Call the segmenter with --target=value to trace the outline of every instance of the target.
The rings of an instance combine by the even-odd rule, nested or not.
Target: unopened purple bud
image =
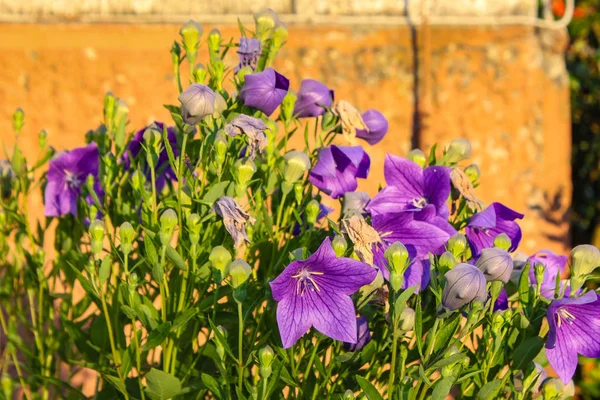
[[[472,265],[464,263],[459,263],[451,270],[445,274],[446,282],[442,296],[442,302],[443,306],[450,310],[456,310],[474,301],[483,302],[486,300],[486,280],[484,274],[476,267]]]
[[[295,103],[294,114],[295,116],[300,118],[321,116],[324,113],[326,108],[331,108],[334,96],[332,91],[325,85],[315,80],[310,79],[306,79],[302,81],[299,91],[297,94],[297,99]]]
[[[427,159],[426,156],[422,150],[418,149],[413,149],[407,154],[407,158],[422,167],[424,167],[425,164]]]
[[[481,255],[477,260],[476,265],[483,273],[487,281],[500,281],[507,283],[510,279],[513,268],[513,261],[509,253],[500,248],[486,248],[481,251]]]
[[[194,125],[200,122],[204,117],[224,111],[227,106],[225,101],[221,95],[215,92],[206,85],[198,84],[192,84],[181,93],[178,98],[182,105],[182,112],[184,121],[190,125]]]

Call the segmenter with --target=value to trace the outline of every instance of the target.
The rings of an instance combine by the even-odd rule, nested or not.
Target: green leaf
[[[495,398],[502,386],[502,381],[498,379],[489,382],[482,386],[477,396],[477,400],[486,400]]]
[[[105,381],[109,383],[120,392],[124,395],[126,396],[128,395],[124,382],[119,379],[118,377],[104,374],[102,376]]]
[[[407,302],[410,297],[415,291],[417,287],[417,285],[415,285],[403,291],[398,297],[395,302],[394,310],[395,314],[399,316],[402,312],[405,307]]]
[[[528,261],[524,267],[519,280],[519,286],[518,290],[520,303],[522,303],[524,308],[531,302],[531,288],[529,278],[531,266]]]
[[[147,384],[146,393],[152,400],[167,400],[175,396],[181,392],[182,388],[180,381],[174,376],[163,371],[152,368],[150,372],[145,375]]]
[[[150,238],[145,238],[144,242],[146,257],[150,266],[154,266],[159,264],[158,254],[156,248],[156,247],[153,242]]]
[[[521,343],[515,350],[512,357],[513,363],[513,367],[519,370],[524,370],[529,364],[539,353],[542,349],[545,343],[543,339],[538,336],[528,338]]]
[[[177,315],[173,323],[173,329],[176,329],[182,327],[199,312],[197,308],[191,308]]]
[[[383,400],[383,398],[375,386],[370,382],[366,379],[362,377],[357,375],[356,379],[359,385],[369,400]]]
[[[221,389],[217,381],[211,376],[205,373],[202,373],[201,377],[202,381],[211,393],[211,394],[215,395],[216,398],[221,398]]]
[[[429,369],[437,369],[450,365],[457,363],[463,360],[464,359],[468,358],[465,354],[459,353],[451,355],[449,357],[445,357],[441,360],[435,363],[428,368]]]
[[[152,331],[150,333],[146,342],[142,347],[142,351],[146,351],[154,348],[162,344],[167,337],[170,332],[171,328],[171,322],[165,322]]]
[[[418,351],[422,360],[423,358],[423,345],[422,340],[423,336],[422,327],[422,313],[421,300],[419,295],[416,302],[415,311],[415,326],[414,324],[416,342]]]
[[[99,279],[101,284],[104,284],[108,279],[110,274],[111,268],[111,260],[112,262],[110,255],[106,255],[103,259],[99,271]]]
[[[432,393],[431,400],[445,400],[448,395],[454,384],[454,377],[447,377],[435,383]]]
[[[174,248],[167,244],[166,249],[166,255],[169,260],[178,268],[184,271],[187,270],[187,266],[185,262],[181,256]]]
[[[224,182],[219,182],[213,185],[206,193],[202,198],[203,202],[207,204],[207,205],[211,205],[225,194],[226,189],[230,183],[230,181],[222,181]]]
[[[353,358],[355,354],[354,352],[346,352],[334,358],[334,361],[341,363],[347,362]]]
[[[86,277],[69,262],[66,263],[71,267],[71,268],[75,274],[75,275],[77,279],[80,283],[85,291],[99,300],[99,296],[92,284],[87,277]]]
[[[457,328],[460,323],[460,313],[456,313],[451,317],[449,318],[442,328],[439,329],[434,339],[435,341],[433,349],[434,349],[434,353],[442,349],[445,349],[450,341],[453,337]]]

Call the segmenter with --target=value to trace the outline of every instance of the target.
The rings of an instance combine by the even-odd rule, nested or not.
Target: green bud
[[[451,252],[454,257],[458,259],[462,256],[464,252],[467,248],[468,243],[466,237],[462,233],[457,233],[451,237],[448,241],[447,246],[447,250]]]
[[[272,49],[269,50],[272,52],[279,50],[285,43],[289,34],[287,26],[284,22],[278,21],[272,33]]]
[[[180,64],[181,49],[178,43],[175,41],[172,46],[170,51],[172,60],[172,64],[176,67],[177,72]]]
[[[189,236],[190,242],[194,245],[198,245],[200,238],[200,228],[201,230],[200,221],[200,217],[195,213],[191,213],[187,218],[186,223],[187,221],[187,227],[189,232]]]
[[[199,43],[199,39],[203,32],[203,28],[200,24],[193,20],[190,20],[182,26],[180,30],[180,34],[182,38],[182,43],[184,48],[186,52],[186,56],[191,63],[196,59],[198,51]]]
[[[538,286],[541,286],[542,281],[543,283],[544,277],[545,265],[541,263],[534,263],[536,264],[532,267],[534,268],[534,273]]]
[[[304,193],[304,186],[300,183],[296,183],[294,186],[293,191],[294,189],[294,195],[296,203],[301,204],[303,199]]]
[[[415,312],[412,308],[408,307],[405,307],[399,317],[400,324],[399,325],[399,329],[404,332],[407,332],[413,330],[414,326],[415,318]]]
[[[354,394],[350,389],[346,390],[342,398],[344,400],[354,400],[355,398]]]
[[[215,152],[215,160],[217,165],[221,165],[224,161],[228,151],[229,143],[226,136],[223,131],[219,131],[216,136],[213,144]]]
[[[495,237],[493,244],[494,244],[494,247],[500,248],[506,251],[507,251],[511,248],[512,244],[512,242],[508,235],[505,233],[501,233]]]
[[[336,115],[329,111],[325,111],[322,116],[321,127],[323,131],[328,131],[334,128],[338,122],[338,118]]]
[[[384,255],[388,263],[388,268],[390,272],[394,271],[400,274],[404,274],[404,273],[410,263],[408,250],[406,248],[401,242],[397,241],[388,247],[385,252]]]
[[[44,130],[42,130],[38,135],[38,144],[41,149],[45,148],[47,144],[47,132]]]
[[[141,192],[145,189],[145,185],[146,179],[143,173],[138,169],[132,174],[131,181],[133,187],[136,191]]]
[[[150,125],[143,133],[143,137],[145,144],[150,151],[156,153],[154,154],[159,154],[162,141],[162,131],[154,124]]]
[[[91,243],[92,251],[95,255],[99,255],[103,249],[103,243],[105,231],[103,222],[97,219],[90,224],[89,233],[91,237]]]
[[[343,257],[347,251],[348,245],[346,240],[343,236],[339,235],[335,235],[331,243],[334,251],[337,257]]]
[[[225,247],[221,246],[215,246],[211,251],[209,256],[209,260],[211,263],[214,269],[218,270],[221,274],[221,278],[225,276],[227,272],[227,269],[231,263],[232,257],[229,251]]]
[[[444,274],[453,268],[458,262],[451,252],[445,251],[439,258],[438,262],[439,272],[442,274]]]
[[[495,311],[493,315],[492,320],[492,327],[493,332],[500,332],[500,330],[504,324],[505,320],[504,319],[503,313],[499,311]]]
[[[225,351],[224,344],[222,343],[220,338],[215,334],[214,338],[213,339],[216,345],[216,350],[219,357],[222,361],[225,359]],[[221,335],[226,340],[228,336],[228,332],[226,328],[220,325],[216,327],[216,329]]]
[[[240,259],[237,259],[231,263],[229,267],[229,274],[231,278],[231,283],[234,289],[236,289],[246,282],[252,273],[252,269],[250,265],[246,262]]]
[[[298,181],[310,167],[311,165],[309,157],[302,151],[293,150],[286,153],[283,158],[285,159],[284,176],[285,181],[292,183]]]
[[[13,115],[13,128],[17,134],[19,134],[24,124],[24,111],[20,108],[18,108]]]
[[[249,66],[245,66],[245,67],[239,69],[236,75],[237,78],[239,83],[239,87],[243,86],[245,83],[245,79],[246,75],[251,74],[255,71]]]
[[[129,108],[127,104],[123,101],[124,100],[118,99],[115,104],[115,109],[113,118],[115,126],[119,126],[126,123],[129,112]]]
[[[163,212],[160,218],[160,228],[159,235],[162,245],[165,246],[169,244],[171,240],[173,234],[178,221],[177,215],[175,211],[169,208]]]
[[[297,95],[290,89],[285,96],[282,102],[280,108],[283,121],[290,121],[293,117],[293,113],[295,105],[297,99]]]
[[[199,63],[194,67],[193,74],[193,83],[202,84],[204,84],[206,79],[207,71],[203,64]]]
[[[117,100],[115,96],[111,92],[107,92],[104,98],[104,123],[109,130],[112,125],[112,123],[115,109],[115,105]]]
[[[271,37],[272,32],[276,25],[279,18],[274,10],[270,9],[263,9],[254,14],[254,18],[256,26],[256,37],[263,41]]]
[[[215,28],[209,33],[207,41],[209,52],[211,59],[220,57],[219,56],[221,41],[221,35],[220,31],[216,28]]]
[[[569,398],[575,396],[575,389],[574,384],[572,380],[565,386],[560,379],[556,378],[549,378],[542,384],[543,396],[543,400],[560,400]]]
[[[275,355],[273,349],[268,345],[265,346],[258,351],[258,356],[261,366],[268,367],[270,367],[274,359]]]
[[[208,71],[212,79],[217,86],[217,91],[221,89],[221,86],[224,74],[225,69],[225,65],[222,60],[214,59],[208,64]]]
[[[257,169],[256,165],[252,160],[248,159],[239,159],[235,164],[235,173],[234,175],[238,184],[245,188],[252,178],[255,173]]]
[[[320,203],[316,200],[312,199],[307,205],[305,211],[306,218],[307,222],[309,225],[313,225],[317,222],[318,216],[320,212]]]
[[[119,233],[121,244],[120,244],[122,252],[127,256],[131,251],[132,246],[135,236],[135,231],[132,225],[128,221],[121,224],[119,229]]]
[[[480,175],[480,171],[479,167],[475,164],[471,164],[464,169],[465,174],[469,177],[469,180],[473,183],[474,183],[479,179]]]
[[[469,140],[462,138],[460,139],[456,139],[452,141],[446,150],[446,152],[443,158],[444,163],[449,164],[454,164],[459,162],[470,157],[472,149],[471,148],[471,144]]]
[[[571,268],[572,274],[578,277],[586,277],[594,271],[600,264],[600,251],[595,246],[589,245],[578,245],[572,249],[570,254],[571,258]]]
[[[427,160],[427,158],[423,151],[419,149],[413,149],[407,154],[407,158],[422,167],[424,167],[425,164]]]

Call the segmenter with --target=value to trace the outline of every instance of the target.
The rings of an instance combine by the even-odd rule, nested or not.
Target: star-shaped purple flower
[[[473,257],[478,257],[483,248],[493,247],[493,243],[496,236],[502,233],[506,233],[510,239],[512,244],[508,251],[515,251],[520,243],[522,235],[521,229],[515,220],[521,219],[525,216],[507,207],[500,203],[495,202],[484,210],[473,215],[470,219],[466,229],[466,235],[472,250]]]
[[[98,178],[99,168],[99,154],[98,149],[95,143],[92,143],[87,146],[69,151],[61,154],[50,161],[47,176],[48,182],[46,186],[44,195],[45,209],[45,216],[52,217],[57,217],[70,213],[74,216],[77,216],[77,202],[81,192],[81,188],[85,183],[88,176],[91,175],[96,179]]]
[[[551,251],[547,250],[543,250],[535,254],[528,258],[528,262],[530,263],[530,283],[536,286],[535,265],[539,263],[545,266],[542,283],[540,289],[540,294],[547,299],[554,299],[557,275],[560,276],[564,272],[569,258],[566,256],[557,255]],[[560,286],[561,293],[565,284],[565,283],[561,281]],[[566,296],[570,295],[570,290],[567,289]]]
[[[381,141],[386,134],[387,134],[389,125],[387,120],[382,113],[374,109],[370,109],[362,114],[362,118],[368,130],[356,129],[356,136],[366,141],[371,145],[374,145]]]
[[[395,213],[402,210],[407,211],[419,212],[433,210],[433,214],[447,219],[449,214],[446,202],[450,194],[450,174],[449,168],[441,166],[430,166],[424,170],[416,163],[407,159],[387,154],[384,164],[384,175],[388,185],[372,199],[368,206],[367,210],[373,215],[389,213]]]
[[[388,246],[397,241],[402,243],[407,249],[412,262],[406,271],[403,287],[407,288],[416,285],[420,285],[421,289],[425,288],[429,282],[430,273],[428,253],[438,254],[444,251],[444,245],[452,234],[431,223],[414,219],[414,213],[404,212],[402,213],[375,215],[372,219],[372,226],[380,235],[382,242],[373,246],[374,265],[380,268],[385,279],[389,279],[388,265],[384,253]]]
[[[321,115],[326,111],[324,107],[331,108],[334,98],[334,91],[329,89],[327,86],[313,79],[306,79],[301,82],[300,88],[297,94],[297,98],[294,109],[294,116],[299,118],[312,117],[317,117]]]
[[[355,308],[350,295],[374,280],[377,274],[376,269],[364,263],[348,258],[337,258],[331,245],[331,241],[327,237],[315,253],[305,260],[292,262],[277,278],[270,283],[274,300],[278,301],[277,312],[277,321],[284,349],[289,348],[312,327],[325,335],[337,340],[349,343],[357,343],[357,325]]]
[[[358,186],[357,178],[367,178],[370,166],[370,158],[361,146],[340,146],[332,145],[320,150],[317,162],[310,172],[309,179],[311,183],[321,190],[335,199],[344,196],[345,193],[355,191]]]
[[[272,114],[282,102],[288,91],[289,87],[289,79],[280,74],[270,67],[261,72],[246,75],[244,84],[240,91],[240,97],[246,106],[255,108],[263,112],[268,116]]]
[[[565,385],[571,380],[577,368],[578,354],[592,358],[600,358],[600,300],[595,292],[589,292],[578,298],[565,298],[553,301],[547,311],[547,317],[550,331],[546,344],[546,357]]]

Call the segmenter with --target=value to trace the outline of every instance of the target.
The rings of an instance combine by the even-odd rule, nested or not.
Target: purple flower
[[[142,151],[144,140],[143,136],[145,131],[155,125],[158,130],[162,133],[166,124],[159,122],[153,122],[153,124],[145,127],[137,131],[133,136],[127,148],[127,152],[123,156],[124,169],[127,170],[131,168],[132,158],[136,160]],[[156,167],[156,184],[158,192],[162,189],[167,180],[172,181],[176,180],[176,175],[169,163],[168,154],[166,148],[163,148],[159,156]],[[174,127],[167,127],[167,136],[175,157],[179,157],[179,150],[177,146],[177,140]],[[143,171],[146,177],[150,179],[151,174],[149,166],[144,166]]]
[[[547,318],[549,326],[549,334],[546,344],[546,355],[551,365],[565,385],[571,380],[576,370],[578,358],[577,354],[592,358],[600,358],[600,300],[595,292],[589,292],[578,298],[565,298],[553,301],[547,310]]]
[[[402,210],[411,211],[418,213],[425,212],[447,219],[449,214],[446,202],[450,193],[450,172],[447,167],[437,166],[430,166],[424,170],[417,164],[411,160],[387,154],[384,165],[384,174],[388,186],[376,195],[369,204],[367,209],[373,215],[388,213],[394,213]]]
[[[74,216],[77,216],[77,202],[81,192],[81,188],[85,183],[88,176],[91,175],[97,180],[99,172],[99,153],[96,144],[92,143],[87,146],[63,153],[50,161],[47,176],[48,182],[46,186],[44,195],[45,209],[45,216],[52,217],[61,216],[70,213]]]
[[[356,136],[367,141],[370,145],[374,145],[381,141],[388,131],[388,122],[382,113],[374,109],[370,109],[362,114],[362,119],[369,130],[364,130],[356,129]]]
[[[240,97],[246,106],[255,108],[270,116],[281,103],[288,91],[289,87],[289,80],[284,76],[280,74],[270,67],[261,72],[246,75],[244,84],[240,91]]]
[[[372,219],[373,228],[379,233],[383,243],[374,245],[374,263],[382,272],[384,278],[389,279],[388,265],[384,253],[388,246],[397,241],[403,244],[408,250],[412,263],[405,272],[405,280],[403,285],[404,289],[419,284],[423,290],[429,282],[429,264],[428,253],[440,253],[444,251],[444,245],[450,237],[450,233],[439,227],[428,222],[415,219],[413,213],[403,213],[376,215]]]
[[[325,111],[325,107],[330,108],[334,98],[334,92],[318,81],[310,79],[306,79],[301,82],[300,88],[297,94],[297,98],[294,109],[294,115],[299,118],[308,117],[316,117],[322,115]]]
[[[357,343],[357,324],[355,308],[350,295],[374,280],[377,274],[377,270],[364,263],[347,258],[337,258],[331,246],[330,238],[326,238],[317,251],[306,260],[293,262],[274,280],[270,283],[274,300],[278,301],[277,312],[277,321],[284,349],[289,348],[312,327],[325,335],[337,340],[349,343]]]
[[[241,37],[240,40],[239,47],[237,52],[240,60],[239,64],[235,67],[234,72],[238,72],[242,68],[249,66],[253,72],[256,68],[258,60],[262,53],[261,40],[252,38],[245,37]]]
[[[496,236],[502,233],[506,233],[512,242],[512,246],[508,250],[512,252],[516,250],[521,240],[522,235],[521,230],[515,219],[522,219],[523,215],[499,203],[495,202],[484,210],[473,215],[470,219],[466,229],[466,234],[472,250],[473,257],[478,257],[483,248],[493,247],[493,243]]]
[[[356,319],[357,327],[357,339],[356,343],[345,343],[345,347],[350,351],[354,352],[359,351],[371,341],[371,334],[369,330],[368,321],[366,317],[361,316]]]
[[[357,178],[367,178],[370,166],[370,158],[361,146],[338,146],[332,145],[320,150],[317,162],[310,172],[309,179],[311,183],[321,190],[335,199],[341,197],[347,192],[355,191],[358,185]]]
[[[502,311],[507,310],[509,306],[507,293],[504,287],[503,287],[500,292],[494,304],[494,306],[493,310],[496,311]]]
[[[187,124],[192,125],[198,124],[201,120],[207,116],[224,111],[227,107],[226,102],[222,96],[214,91],[206,85],[194,83],[184,90],[178,97],[182,105],[182,117]]]
[[[530,270],[529,275],[531,284],[536,285],[537,283],[535,275],[535,265],[539,263],[545,266],[544,270],[543,279],[540,289],[540,294],[547,299],[554,299],[555,293],[557,276],[561,276],[567,266],[568,258],[567,256],[556,255],[556,254],[549,250],[543,250],[529,257],[527,261],[530,263]],[[564,288],[565,283],[561,281],[560,286],[561,293]],[[567,287],[566,297],[570,294],[570,290]]]

